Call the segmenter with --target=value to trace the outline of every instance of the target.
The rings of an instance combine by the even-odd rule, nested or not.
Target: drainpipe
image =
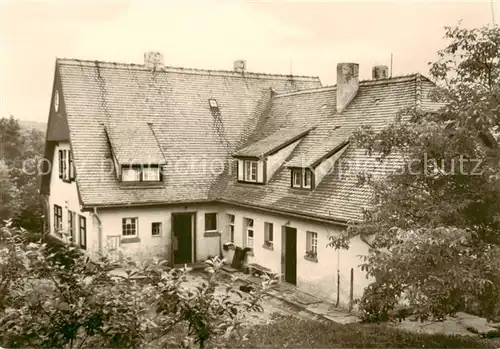
[[[96,219],[98,223],[98,250],[102,257],[102,222],[100,218],[97,213],[97,207],[94,207],[92,212],[91,213]]]
[[[50,227],[51,229],[50,220],[51,216],[50,213],[50,209],[49,196],[45,194],[42,197],[44,204],[44,216],[42,224],[41,238],[41,242],[44,242],[45,238],[45,234],[46,235],[50,234]],[[47,231],[45,231],[45,227],[47,227]]]

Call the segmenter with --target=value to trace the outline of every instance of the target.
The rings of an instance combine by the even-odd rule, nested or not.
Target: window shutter
[[[243,160],[238,160],[237,163],[238,176],[238,180],[243,181],[244,179],[244,171]]]
[[[59,173],[59,178],[63,178],[63,152],[62,150],[58,150],[58,155]]]
[[[258,161],[257,164],[257,182],[262,183],[264,179],[263,166],[263,161]]]
[[[75,179],[75,170],[74,165],[73,156],[71,151],[68,151],[68,155],[69,169],[69,178],[71,181]]]

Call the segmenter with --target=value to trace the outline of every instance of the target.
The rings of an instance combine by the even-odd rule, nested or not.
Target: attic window
[[[313,185],[312,180],[312,173],[310,169],[300,168],[296,168],[298,169],[292,169],[291,172],[291,185],[293,188],[306,189],[312,189]]]
[[[122,182],[158,182],[162,181],[162,174],[160,166],[156,165],[122,165],[121,170],[121,174]]]
[[[209,99],[209,104],[210,108],[216,109],[217,107],[218,109],[218,105],[216,100],[214,99]]]

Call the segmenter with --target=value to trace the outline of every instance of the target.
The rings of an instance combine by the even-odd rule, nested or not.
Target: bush
[[[259,288],[249,294],[243,294],[231,282],[227,283],[220,280],[222,261],[217,258],[207,261],[206,278],[202,280],[194,276],[190,269],[179,270],[167,267],[165,261],[156,260],[150,263],[135,263],[129,260],[121,265],[126,275],[116,275],[110,272],[110,263],[105,259],[93,263],[74,246],[27,243],[23,241],[21,231],[7,227],[2,229],[0,239],[4,244],[0,261],[0,284],[4,292],[0,314],[0,345],[8,347],[73,348],[113,347],[118,348],[140,348],[154,344],[159,346],[172,345],[177,347],[184,343],[193,343],[202,348],[212,339],[229,335],[238,329],[244,321],[246,313],[263,310],[260,305],[261,292]],[[263,287],[267,287],[273,280],[263,281]]]

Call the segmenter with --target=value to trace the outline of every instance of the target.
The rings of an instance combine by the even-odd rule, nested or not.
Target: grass
[[[355,324],[345,325],[329,323],[320,323],[310,320],[304,320],[291,316],[287,317],[279,316],[275,323],[263,326],[258,326],[248,330],[246,341],[236,340],[225,340],[215,344],[211,347],[224,348],[276,348],[280,347],[297,348],[430,348],[497,348],[494,342],[474,337],[420,334],[401,331],[384,325],[362,324]]]

